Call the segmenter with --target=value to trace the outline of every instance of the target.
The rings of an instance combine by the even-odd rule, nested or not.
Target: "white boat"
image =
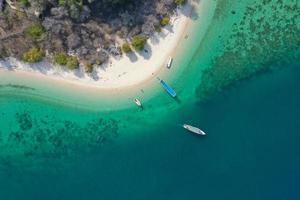
[[[173,58],[171,57],[170,56],[167,64],[166,67],[170,69],[173,61]]]
[[[196,127],[186,124],[184,124],[183,127],[184,128],[189,131],[200,135],[206,135],[206,133],[200,129]]]
[[[137,106],[141,107],[142,105],[141,101],[139,99],[135,98],[134,101],[134,102]]]

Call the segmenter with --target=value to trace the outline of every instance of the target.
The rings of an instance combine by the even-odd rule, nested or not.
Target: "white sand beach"
[[[124,55],[120,58],[110,58],[109,62],[95,69],[91,75],[87,75],[81,66],[78,70],[73,71],[69,71],[60,66],[56,66],[46,61],[33,64],[28,64],[12,58],[0,61],[0,73],[19,73],[23,76],[32,76],[32,78],[47,78],[70,83],[73,84],[102,89],[113,89],[134,86],[156,77],[159,72],[164,69],[168,61],[169,57],[173,55],[180,41],[184,39],[185,33],[190,20],[190,16],[192,11],[192,5],[189,3],[178,10],[177,13],[172,17],[170,25],[164,27],[160,33],[156,33],[149,39],[143,52],[135,52],[128,55]]]

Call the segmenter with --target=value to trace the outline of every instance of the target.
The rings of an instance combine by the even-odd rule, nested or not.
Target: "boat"
[[[135,97],[134,102],[137,106],[142,107],[142,104],[140,100],[136,98]]]
[[[199,128],[186,124],[184,124],[183,127],[184,128],[189,131],[199,135],[206,135],[206,133]]]
[[[177,94],[176,93],[165,81],[161,80],[160,81],[160,82],[163,87],[172,97],[176,97]]]
[[[166,66],[169,70],[170,69],[173,61],[173,58],[171,57],[170,56],[167,64]]]

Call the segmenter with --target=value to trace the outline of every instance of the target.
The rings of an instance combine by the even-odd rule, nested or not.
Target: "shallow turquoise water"
[[[15,167],[13,163],[6,163],[6,167],[1,170],[1,195],[9,199],[147,199],[196,199],[200,198],[211,199],[299,199],[298,187],[300,160],[299,135],[300,91],[300,61],[293,66],[285,66],[286,68],[242,82],[237,86],[221,93],[209,102],[183,106],[174,118],[174,122],[162,123],[154,130],[147,128],[130,138],[121,136],[114,138],[92,152],[70,159],[62,158],[63,164],[54,162],[57,157],[49,158],[47,162],[31,164]],[[204,138],[191,135],[180,130],[175,122],[184,120],[192,122],[205,128],[209,135]]]
[[[21,80],[15,81],[20,85],[32,86],[35,90],[13,86],[11,81],[1,81],[0,98],[0,148],[0,195],[6,199],[201,199],[299,199],[298,182],[300,175],[300,150],[298,143],[300,136],[299,118],[300,110],[300,70],[299,49],[293,47],[299,43],[299,36],[294,34],[295,29],[284,33],[284,26],[275,28],[267,34],[260,32],[248,33],[247,24],[252,22],[247,20],[247,10],[258,9],[253,16],[259,16],[263,13],[275,13],[279,21],[287,20],[291,27],[298,28],[299,14],[294,10],[289,13],[282,12],[280,7],[289,9],[288,5],[298,5],[297,1],[282,1],[285,6],[274,8],[275,1],[245,1],[237,2],[225,0],[211,3],[206,12],[213,17],[205,23],[203,19],[193,22],[210,26],[196,26],[183,49],[183,55],[175,64],[175,73],[162,75],[169,81],[179,94],[179,99],[175,102],[157,86],[151,87],[145,86],[145,110],[140,110],[126,102],[129,98],[122,96],[106,109],[99,111],[95,100],[78,95],[78,102],[75,94],[62,95],[64,91],[41,88],[37,85]],[[187,133],[178,126],[186,121],[201,127],[208,133],[207,137],[198,137]],[[260,50],[252,51],[253,38],[260,37],[266,38],[270,35],[283,43],[274,50],[261,54],[272,45],[267,39],[260,41]],[[225,84],[226,90],[218,88],[218,93],[203,103],[203,96],[199,95],[199,91],[208,91],[203,81],[219,86]],[[240,53],[239,39],[243,32],[249,43],[242,54],[232,53],[232,44]],[[242,68],[229,68],[233,66],[246,66],[244,73],[220,74],[218,68],[221,64],[231,71]],[[247,73],[250,65],[262,70],[253,71],[258,75],[251,78],[235,76]],[[240,29],[246,30],[236,35],[235,23],[241,23]],[[279,59],[270,61],[269,55],[281,55]],[[234,80],[235,84],[228,84],[228,80]],[[44,94],[49,90],[50,99]],[[208,74],[204,69],[213,69]],[[294,22],[290,21],[290,16],[294,16]],[[239,78],[246,79],[236,83]],[[118,108],[117,101],[123,105]],[[140,91],[132,92],[141,95]],[[255,58],[255,62],[247,62]]]

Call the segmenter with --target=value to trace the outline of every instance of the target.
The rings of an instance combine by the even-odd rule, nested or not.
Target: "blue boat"
[[[160,82],[163,87],[172,97],[176,97],[176,93],[167,83],[162,80],[160,80]]]

